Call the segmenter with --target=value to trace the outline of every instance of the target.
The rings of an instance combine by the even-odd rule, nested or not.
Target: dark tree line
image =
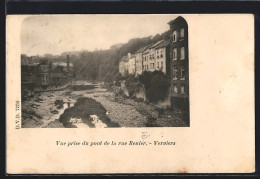
[[[120,59],[129,53],[133,54],[134,53],[141,48],[145,46],[150,45],[160,40],[167,39],[169,38],[169,30],[161,34],[158,34],[153,37],[150,36],[141,38],[135,38],[130,40],[124,44],[118,44],[111,46],[111,48],[107,50],[99,50],[91,52],[87,51],[69,52],[64,52],[60,57],[56,59],[52,59],[52,63],[53,62],[61,61],[66,62],[66,55],[68,54],[70,55],[70,59],[74,66],[73,67],[76,79],[87,80],[98,80],[107,82],[111,82],[115,80],[120,76],[118,67]]]

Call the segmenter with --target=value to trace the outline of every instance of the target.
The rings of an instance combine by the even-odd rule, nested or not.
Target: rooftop
[[[140,48],[137,52],[136,50],[135,54],[144,52],[144,51],[150,47],[150,45],[147,45],[147,46]]]
[[[182,21],[186,22],[186,21],[183,17],[179,16],[173,20],[167,23],[170,25],[173,23],[180,22],[178,21]]]
[[[156,43],[149,47],[149,49],[157,47],[159,44],[163,42],[163,40],[161,40],[157,42]]]
[[[170,40],[164,40],[163,42],[156,47],[156,49],[168,46],[170,44]]]
[[[128,56],[126,54],[125,57],[124,55],[120,61],[122,61],[127,62],[128,60]]]

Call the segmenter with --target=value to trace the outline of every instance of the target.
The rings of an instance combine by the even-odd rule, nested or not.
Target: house
[[[39,63],[35,63],[32,59],[31,57],[27,57],[23,55],[22,57],[21,55],[21,76],[22,90],[28,91],[28,90],[32,91],[36,90],[42,91],[50,89],[53,90],[58,89],[62,86],[68,85],[72,82],[73,78],[73,66],[70,62],[69,56],[67,56],[67,63],[61,62],[56,63],[52,63],[47,61],[44,61]]]
[[[144,71],[152,71],[152,72],[156,70],[155,66],[156,62],[156,60],[155,56],[156,56],[155,52],[155,48],[164,41],[162,40],[159,41],[152,45],[147,48],[143,53],[143,63]]]
[[[143,63],[143,71],[149,71],[149,52],[150,54],[149,45],[147,49],[143,51],[142,55]]]
[[[171,62],[170,66],[171,72],[171,103],[173,108],[186,110],[187,112],[189,109],[189,67],[188,44],[188,26],[186,21],[183,17],[179,16],[178,18],[169,22],[171,34],[170,43],[170,58]]]
[[[143,72],[143,52],[150,46],[145,46],[147,47],[144,47],[135,52],[136,62],[136,69],[135,76],[141,75]]]
[[[155,55],[156,61],[155,70],[160,71],[161,71],[166,75],[169,77],[170,75],[170,40],[164,40],[163,42],[158,45],[155,49],[155,51],[156,57]]]
[[[128,65],[128,70],[129,74],[134,74],[135,76],[136,70],[136,56],[135,55],[131,55],[129,56]]]
[[[119,73],[124,76],[124,75],[128,74],[128,56],[127,55],[123,57],[119,62]]]

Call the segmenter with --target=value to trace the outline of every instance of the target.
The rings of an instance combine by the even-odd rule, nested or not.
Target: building
[[[128,62],[128,73],[130,74],[134,74],[135,76],[136,70],[136,59],[135,55],[132,55],[129,53],[130,54]]]
[[[127,55],[123,57],[119,62],[119,73],[124,76],[124,75],[128,74],[128,56]]]
[[[142,70],[143,68],[143,71],[149,71],[149,54],[150,52],[149,47],[150,47],[149,45],[147,49],[143,51],[142,56],[143,66]]]
[[[129,54],[125,56],[119,61],[119,73],[124,76],[124,75],[133,74],[135,75],[136,71],[136,60],[135,53],[133,56],[131,53],[127,53]]]
[[[136,71],[135,76],[141,75],[143,72],[143,52],[150,46],[145,46],[147,47],[144,47],[135,52],[136,64]]]
[[[143,67],[144,71],[150,71],[152,72],[156,70],[156,52],[155,48],[164,41],[162,40],[159,41],[152,45],[147,48],[143,53]]]
[[[188,26],[186,21],[183,17],[179,16],[178,18],[169,22],[171,34],[170,43],[170,57],[171,63],[170,67],[171,71],[171,103],[172,107],[178,109],[182,109],[186,111],[189,111],[189,67],[188,44]]]
[[[155,70],[160,71],[161,71],[166,75],[169,77],[170,75],[170,40],[164,40],[163,42],[158,45],[155,49],[155,54],[156,54],[155,58],[156,58]]]
[[[21,59],[21,73],[22,93],[23,97],[26,97],[28,92],[32,93],[32,91],[36,91],[53,90],[58,89],[67,85],[71,84],[71,83],[73,79],[73,66],[70,62],[69,56],[67,56],[67,63],[62,62],[56,63],[52,63],[47,61],[43,61],[39,63],[35,63],[31,57],[26,57],[22,56]]]

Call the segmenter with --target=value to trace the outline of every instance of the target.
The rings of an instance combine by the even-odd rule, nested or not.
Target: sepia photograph
[[[251,14],[33,14],[17,14],[6,16],[6,164],[7,174],[91,174],[159,174],[226,173],[255,173],[255,131],[254,72],[255,46],[254,27],[255,17]]]
[[[189,38],[188,25],[184,17],[175,15],[76,15],[72,16],[58,15],[34,15],[24,19],[21,26],[21,90],[22,128],[107,128],[114,127],[118,128],[125,127],[190,127],[189,103],[189,53],[188,42]]]

